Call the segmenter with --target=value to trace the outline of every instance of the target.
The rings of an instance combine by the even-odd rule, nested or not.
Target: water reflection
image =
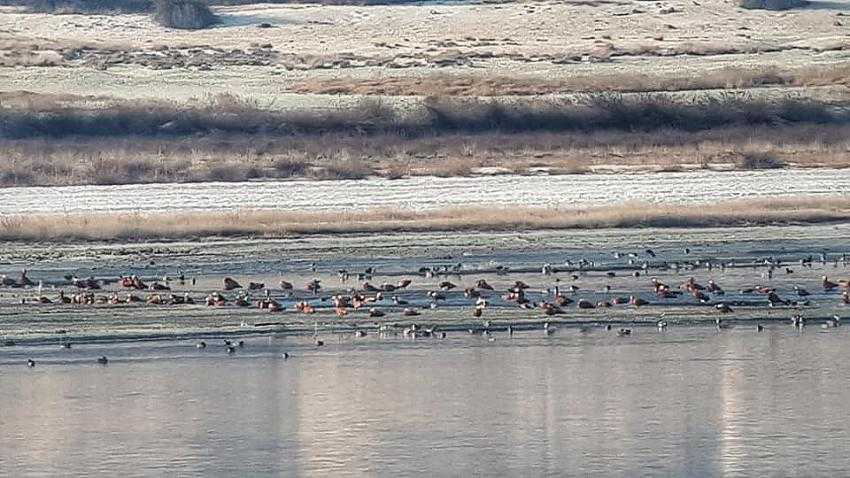
[[[587,335],[565,330],[550,339],[531,333],[489,342],[481,338],[451,337],[445,341],[348,341],[316,350],[304,342],[251,340],[246,350],[231,358],[213,346],[206,351],[170,344],[152,349],[137,345],[74,349],[75,353],[116,357],[107,368],[90,363],[67,363],[55,348],[26,351],[37,355],[38,367],[0,366],[3,434],[0,438],[0,463],[11,475],[97,472],[110,474],[155,475],[176,471],[182,475],[427,474],[432,475],[559,474],[653,475],[832,474],[848,468],[850,461],[839,451],[850,436],[850,425],[838,418],[849,395],[844,386],[849,375],[839,364],[846,360],[845,329],[823,333],[813,329],[800,334],[778,324],[760,335],[751,330],[673,329],[665,333],[639,329],[627,340],[599,331]],[[284,349],[294,356],[286,362],[277,356]]]

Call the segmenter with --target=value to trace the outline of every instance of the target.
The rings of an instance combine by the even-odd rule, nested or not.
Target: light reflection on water
[[[444,341],[362,340],[327,338],[328,346],[317,350],[304,339],[249,339],[246,348],[229,357],[217,342],[200,351],[188,343],[125,344],[76,347],[70,351],[42,348],[0,348],[0,368],[3,433],[0,437],[0,465],[11,475],[97,472],[114,475],[276,475],[331,474],[440,475],[659,475],[836,475],[850,468],[844,445],[850,441],[850,424],[843,417],[847,401],[846,328],[825,332],[812,327],[800,335],[785,325],[772,325],[762,334],[743,326],[719,333],[710,328],[636,329],[633,338],[618,338],[599,329],[585,336],[564,329],[551,339],[529,332],[511,339],[497,335],[495,342],[457,334]],[[105,368],[94,363],[93,358],[104,353],[113,359]],[[28,356],[39,362],[33,370],[23,364]],[[285,349],[293,355],[287,362],[278,357]]]

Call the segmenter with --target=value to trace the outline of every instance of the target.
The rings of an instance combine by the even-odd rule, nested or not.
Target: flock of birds
[[[317,313],[317,307],[330,308],[340,319],[360,310],[368,318],[380,318],[390,313],[399,313],[403,317],[418,317],[426,310],[436,308],[451,295],[455,298],[463,297],[462,302],[471,306],[473,318],[480,319],[494,299],[524,309],[537,310],[547,317],[567,314],[566,307],[572,304],[578,309],[596,309],[627,305],[639,307],[663,303],[671,299],[685,300],[689,303],[712,305],[720,316],[734,312],[735,301],[723,301],[727,291],[713,279],[701,284],[694,276],[672,286],[655,277],[648,277],[649,290],[645,293],[609,297],[611,285],[604,286],[605,299],[596,301],[577,297],[580,288],[574,283],[564,287],[558,273],[567,273],[574,282],[590,271],[603,273],[607,279],[616,278],[618,271],[598,269],[592,261],[580,260],[557,267],[547,263],[539,270],[554,285],[536,292],[523,280],[515,280],[499,291],[483,277],[466,286],[449,281],[450,276],[463,277],[463,264],[419,268],[418,275],[427,279],[437,278],[435,286],[425,290],[407,292],[415,280],[408,278],[377,284],[371,282],[376,273],[374,266],[360,272],[336,271],[344,288],[354,276],[360,283],[358,287],[346,287],[343,292],[327,293],[320,279],[315,278],[305,283],[300,292],[292,282],[280,280],[276,299],[264,283],[250,282],[244,285],[229,277],[222,278],[221,291],[213,291],[200,300],[186,292],[179,294],[172,293],[171,284],[176,281],[181,285],[197,283],[179,272],[176,278],[165,277],[160,280],[146,281],[136,275],[120,276],[117,282],[128,293],[101,292],[107,283],[93,278],[65,277],[76,290],[72,295],[60,290],[55,300],[45,296],[42,284],[30,280],[25,269],[17,280],[0,275],[0,287],[17,288],[38,288],[34,298],[22,298],[21,303],[90,305],[142,303],[154,305],[202,304],[210,307],[239,306],[274,312],[286,310],[283,300],[291,300],[291,309],[303,314]],[[741,288],[737,294],[760,297],[770,307],[792,306],[798,309],[809,305],[810,291],[798,285],[793,286],[793,297],[783,297],[775,287],[763,285]],[[677,272],[719,268],[724,270],[735,265],[707,260],[654,263],[651,268],[673,270]],[[819,286],[825,294],[837,293],[840,304],[850,305],[850,279],[833,280],[822,275]],[[771,280],[776,273],[795,274],[790,264],[770,257],[754,261],[749,265],[766,269],[761,276]],[[628,273],[635,278],[646,277],[651,266],[647,260],[638,265],[639,253],[613,253],[616,259],[628,258]],[[404,337],[445,337],[445,331],[413,324],[403,328]],[[512,336],[516,325],[494,327],[485,319],[482,326],[468,329],[469,333],[491,337],[494,332],[505,331]],[[790,317],[794,327],[804,327],[807,321],[799,312]],[[244,341],[234,342],[225,340],[228,354],[244,346]],[[825,328],[839,327],[841,319],[837,315],[820,325]],[[798,261],[801,268],[812,268],[816,258],[809,256]],[[833,259],[836,268],[841,263],[846,267],[848,258],[843,254]],[[557,329],[545,321],[542,332],[551,336]],[[495,271],[497,276],[506,276],[512,271],[500,265]],[[729,327],[719,315],[714,322],[718,329]],[[621,328],[615,331],[620,336],[631,336],[631,329]],[[669,326],[663,315],[656,325],[660,330]],[[398,324],[380,324],[380,331],[385,332]],[[656,258],[655,252],[648,249],[642,253],[648,258]],[[827,254],[821,254],[820,263],[827,264]],[[366,336],[365,330],[356,330],[355,336]],[[316,335],[315,346],[325,345]],[[107,364],[107,357],[99,357],[98,362]],[[206,348],[206,342],[199,342],[197,348]],[[761,324],[756,324],[756,331],[765,330]],[[410,304],[414,293],[418,304]],[[148,292],[145,297],[138,295],[143,291]],[[609,323],[605,329],[614,330]]]

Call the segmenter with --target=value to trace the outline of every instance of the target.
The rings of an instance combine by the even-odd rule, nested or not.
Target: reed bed
[[[268,238],[302,235],[321,235],[440,231],[471,233],[478,231],[619,228],[666,228],[809,224],[850,220],[850,202],[844,197],[799,197],[776,200],[734,201],[711,204],[681,205],[663,205],[635,202],[588,208],[546,209],[497,207],[482,206],[418,212],[407,210],[371,210],[359,212],[287,212],[271,210],[245,210],[217,213],[58,215],[0,216],[0,241],[47,241],[51,242],[169,240],[211,237],[253,236]]]

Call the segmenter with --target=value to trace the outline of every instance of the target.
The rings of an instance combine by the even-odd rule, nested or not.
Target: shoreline
[[[331,237],[342,234],[371,234],[393,232],[423,233],[432,232],[480,232],[633,228],[698,228],[746,226],[824,224],[850,222],[850,202],[843,196],[827,197],[804,197],[730,201],[707,204],[656,204],[634,201],[604,206],[576,208],[538,208],[499,206],[454,207],[437,210],[416,211],[398,208],[357,211],[334,211],[312,212],[305,211],[243,210],[215,213],[133,213],[74,215],[0,215],[0,241],[51,241],[57,243],[80,241],[181,239],[211,237],[250,237],[279,238],[315,235]]]

